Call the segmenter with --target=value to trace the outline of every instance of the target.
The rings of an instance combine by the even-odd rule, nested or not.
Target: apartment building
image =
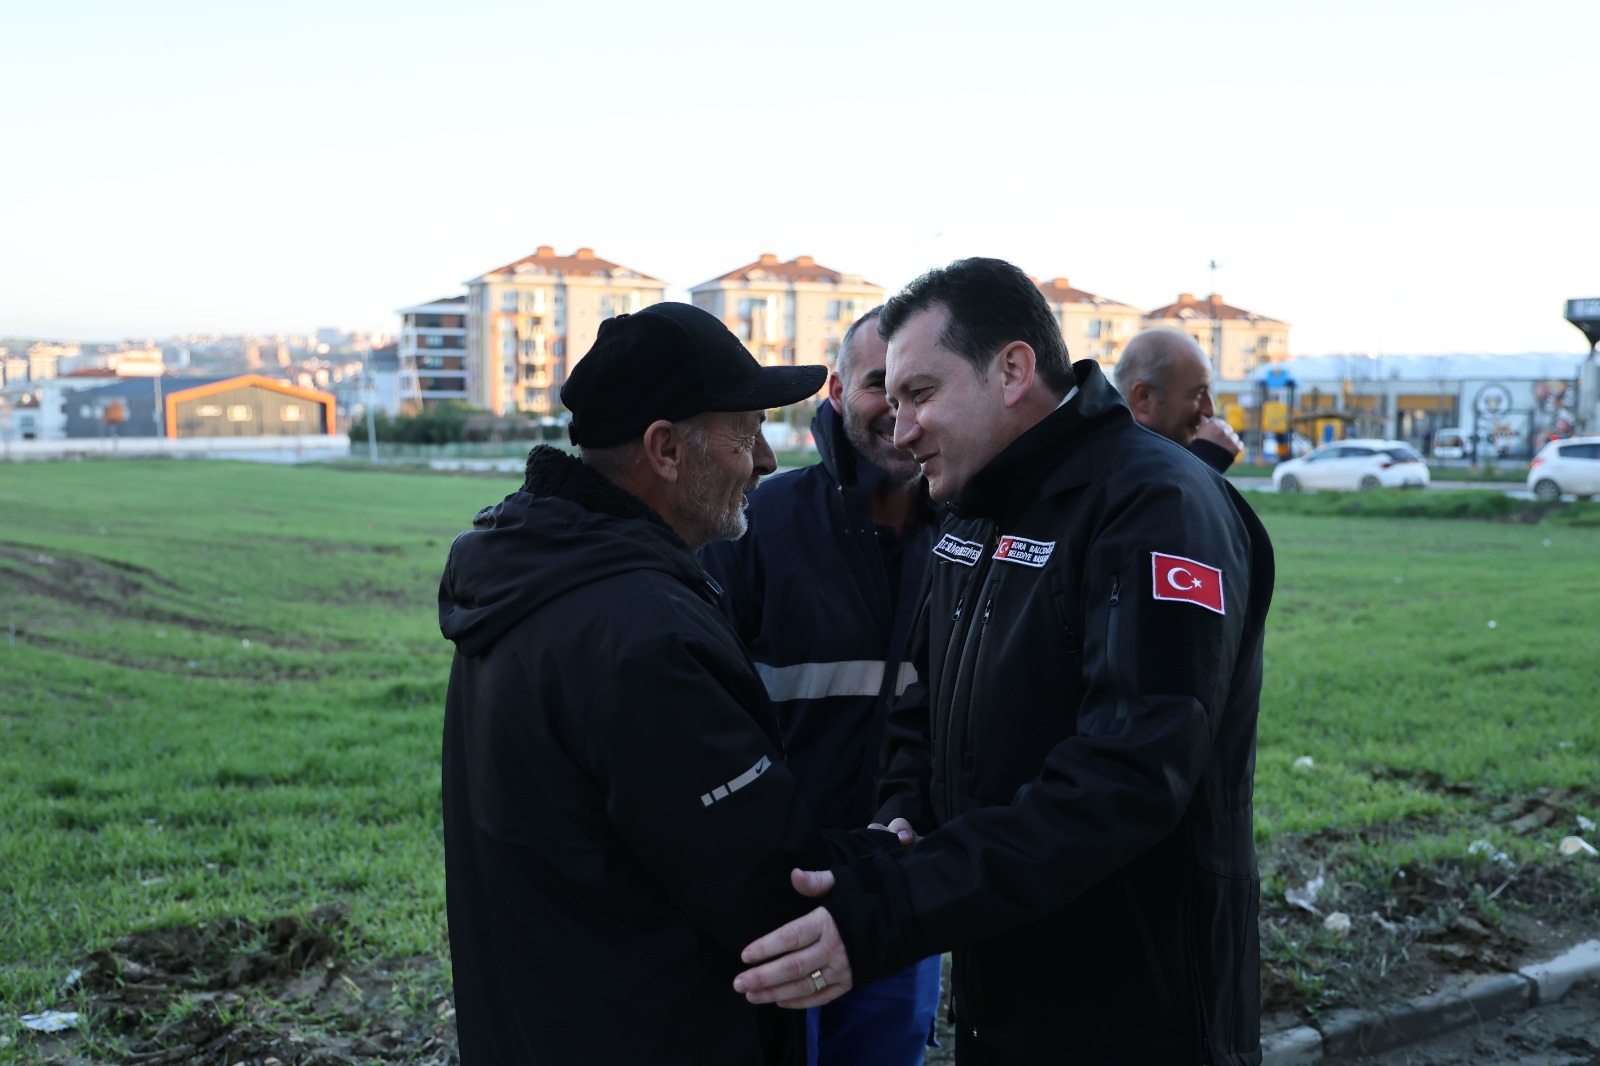
[[[1141,329],[1144,312],[1135,307],[1073,287],[1065,276],[1044,281],[1034,280],[1059,324],[1071,359],[1094,358],[1109,376],[1127,341]]]
[[[602,320],[660,302],[667,283],[598,257],[590,247],[578,248],[572,255],[558,256],[551,246],[539,246],[534,253],[468,281],[466,333],[465,386],[469,405],[501,415],[519,411],[548,416],[560,410],[559,389],[575,362],[590,349]]]
[[[1176,302],[1150,311],[1144,316],[1143,328],[1175,328],[1192,336],[1211,360],[1215,377],[1220,381],[1241,381],[1263,365],[1289,358],[1289,324],[1226,304],[1220,295],[1212,294],[1200,301],[1188,293],[1181,293]]]
[[[399,309],[402,323],[398,344],[398,402],[400,411],[412,414],[432,409],[445,402],[468,403],[467,376],[467,295],[442,298]]]
[[[783,263],[774,254],[761,254],[758,259],[689,289],[692,303],[720,318],[764,365],[834,364],[843,333],[861,314],[884,301],[885,289],[859,277],[817,264],[811,256],[802,255]]]

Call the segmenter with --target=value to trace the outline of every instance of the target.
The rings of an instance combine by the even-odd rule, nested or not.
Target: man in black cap
[[[579,457],[544,445],[530,452],[523,488],[483,511],[453,544],[440,589],[441,631],[456,644],[446,709],[442,765],[448,913],[461,1056],[465,1066],[495,1063],[790,1063],[804,1055],[798,1016],[751,1006],[730,990],[740,948],[757,934],[802,913],[787,873],[844,854],[843,837],[826,844],[797,800],[763,683],[716,605],[718,593],[694,555],[707,542],[742,535],[745,496],[776,463],[760,429],[766,410],[814,396],[826,375],[821,366],[762,367],[716,317],[686,304],[663,303],[607,321],[561,390]]]

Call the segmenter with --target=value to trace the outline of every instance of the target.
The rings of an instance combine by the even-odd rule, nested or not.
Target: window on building
[[[439,335],[428,335],[424,341],[425,347],[432,348],[439,348],[444,346],[444,338]]]
[[[219,417],[222,413],[221,407],[217,405],[200,405],[196,410],[196,416],[204,418]]]
[[[505,291],[502,296],[502,311],[513,313],[517,311],[519,299],[518,293],[514,291]]]
[[[1094,319],[1087,324],[1087,336],[1091,339],[1096,339],[1100,338],[1102,331],[1102,320]]]
[[[247,405],[243,404],[232,404],[227,407],[227,419],[232,422],[245,422],[250,420],[252,416],[251,408]]]
[[[825,312],[825,318],[830,321],[838,321],[843,313],[842,306],[842,301],[835,299],[827,302]]]
[[[304,421],[304,410],[299,404],[288,404],[281,407],[281,416],[284,421],[289,422],[300,422]]]

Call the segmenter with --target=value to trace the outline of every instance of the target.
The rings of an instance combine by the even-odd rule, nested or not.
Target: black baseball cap
[[[578,362],[559,392],[562,402],[572,414],[568,433],[573,444],[600,448],[637,440],[654,420],[678,421],[705,412],[759,411],[793,404],[817,393],[828,374],[824,365],[762,366],[729,329],[709,312],[685,303],[663,302],[601,322],[594,344]]]

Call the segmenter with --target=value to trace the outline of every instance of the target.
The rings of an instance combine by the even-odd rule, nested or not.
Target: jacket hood
[[[545,445],[530,453],[524,488],[476,514],[472,529],[459,535],[452,544],[439,591],[440,631],[465,655],[479,655],[530,613],[571,590],[625,572],[651,568],[668,573],[710,598],[714,595],[694,554],[657,513],[573,456]]]

